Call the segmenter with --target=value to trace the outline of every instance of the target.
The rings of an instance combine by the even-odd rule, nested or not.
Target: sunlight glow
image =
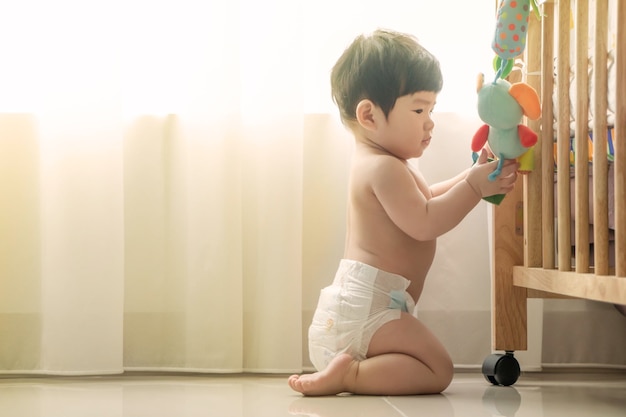
[[[455,1],[452,10],[449,2],[390,0],[381,11],[379,2],[359,0],[305,2],[289,0],[258,1],[136,0],[83,1],[79,0],[20,0],[4,3],[0,15],[0,55],[4,57],[0,75],[0,112],[67,112],[114,108],[126,115],[175,113],[202,109],[215,119],[225,114],[239,113],[251,120],[262,120],[270,114],[296,112],[336,112],[330,97],[328,76],[331,67],[344,48],[357,34],[384,27],[413,33],[440,58],[445,76],[444,89],[439,99],[438,110],[467,112],[474,109],[476,73],[490,70],[491,4],[479,7],[473,2]]]

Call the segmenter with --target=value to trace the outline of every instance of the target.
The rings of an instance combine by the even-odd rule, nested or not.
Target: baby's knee
[[[435,394],[443,392],[451,383],[453,379],[454,373],[454,369],[452,361],[446,361],[440,364],[436,369],[434,373],[434,380],[432,386],[432,393]]]
[[[438,392],[443,392],[451,383],[453,379],[454,373],[454,369],[452,361],[445,364],[440,372],[439,377],[440,381],[439,388],[440,388]]]
[[[454,371],[453,366],[450,366],[450,369],[448,370],[443,374],[441,379],[442,379],[440,388],[441,388],[440,392],[442,392],[446,389],[448,388],[452,381],[454,376]]]

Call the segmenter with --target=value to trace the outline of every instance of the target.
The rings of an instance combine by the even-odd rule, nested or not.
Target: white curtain
[[[445,75],[445,88],[439,98],[436,137],[431,152],[421,163],[428,180],[435,181],[458,172],[470,163],[469,140],[479,122],[474,111],[476,73],[490,71],[493,3],[402,1],[295,1],[107,0],[0,0],[0,236],[0,373],[102,374],[136,370],[176,370],[214,372],[297,372],[310,366],[306,350],[306,330],[320,289],[329,283],[343,251],[345,194],[351,138],[337,119],[328,86],[329,69],[345,47],[359,33],[383,27],[414,33],[441,59]],[[421,306],[422,316],[451,349],[457,364],[478,364],[489,352],[489,265],[485,206],[481,207],[451,235],[443,238]]]

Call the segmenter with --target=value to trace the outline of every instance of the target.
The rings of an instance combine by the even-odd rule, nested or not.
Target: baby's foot
[[[346,382],[350,373],[358,367],[358,362],[352,358],[349,354],[341,354],[334,358],[324,370],[313,374],[299,375],[293,375],[289,378],[288,382],[291,388],[307,396],[335,395],[347,391]]]

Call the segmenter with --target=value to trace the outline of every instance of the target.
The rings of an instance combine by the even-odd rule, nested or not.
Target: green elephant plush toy
[[[478,97],[478,113],[480,118],[485,124],[479,128],[472,138],[471,147],[475,161],[479,151],[488,143],[490,150],[497,158],[499,162],[496,168],[488,177],[493,182],[501,172],[502,165],[505,159],[517,159],[520,165],[519,172],[529,172],[533,167],[533,147],[537,141],[537,134],[522,123],[523,115],[534,120],[539,118],[541,114],[540,102],[538,95],[534,89],[526,83],[520,82],[512,84],[503,79],[497,79],[493,82],[484,84],[484,75],[480,74],[477,87]],[[497,198],[493,203],[499,203]]]

